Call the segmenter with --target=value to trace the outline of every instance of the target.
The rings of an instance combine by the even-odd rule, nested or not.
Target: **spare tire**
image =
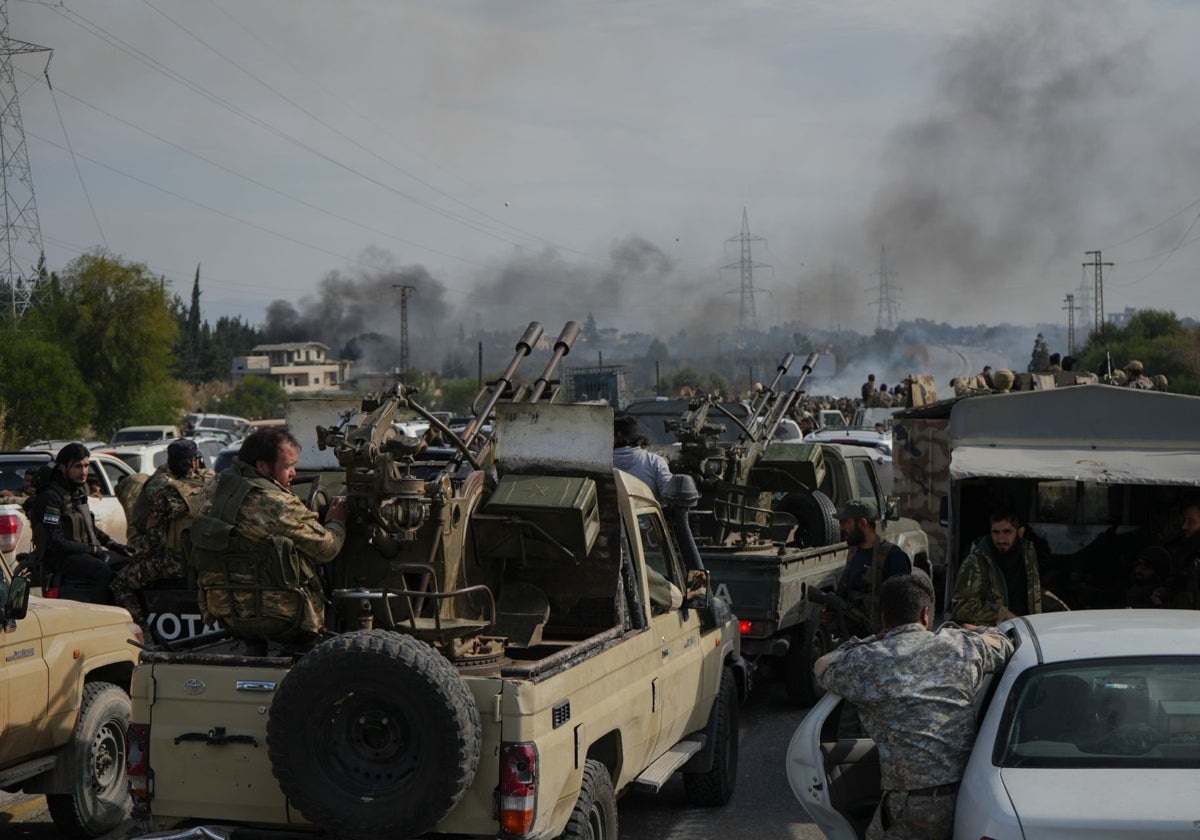
[[[844,539],[837,516],[836,508],[830,498],[820,491],[789,493],[778,503],[777,508],[794,516],[798,522],[793,541],[795,545],[804,548],[822,547],[832,545]]]
[[[415,836],[432,829],[459,801],[473,782],[480,758],[481,728],[477,706],[462,676],[439,652],[412,637],[380,629],[343,634],[312,649],[290,670],[277,689],[267,724],[268,756],[281,790],[307,820],[335,835],[348,837]]]

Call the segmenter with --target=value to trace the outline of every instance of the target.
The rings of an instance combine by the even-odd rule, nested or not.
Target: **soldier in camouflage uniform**
[[[345,540],[346,500],[340,497],[332,500],[324,523],[290,490],[300,449],[297,440],[283,428],[267,428],[247,436],[233,465],[219,475],[213,498],[192,527],[193,561],[197,570],[200,608],[206,625],[218,622],[240,637],[255,642],[275,641],[299,648],[315,639],[324,625],[325,598],[318,567],[334,558]]]
[[[1154,390],[1154,385],[1151,379],[1144,374],[1144,367],[1141,361],[1137,360],[1132,360],[1125,366],[1125,371],[1127,379],[1126,386],[1142,390]]]
[[[991,535],[977,539],[958,572],[952,602],[952,612],[956,621],[974,624],[996,624],[1019,615],[1042,613],[1042,591],[1036,547],[1025,538],[1018,518],[1009,511],[998,509],[991,514]]]
[[[146,484],[134,507],[136,511],[144,506],[148,509],[143,527],[131,528],[130,548],[134,551],[134,560],[119,572],[110,586],[115,602],[128,610],[138,624],[144,624],[147,617],[136,592],[156,581],[185,577],[183,532],[188,529],[211,494],[214,476],[211,470],[204,469],[198,447],[190,438],[174,440],[168,447],[166,471],[156,473]]]
[[[933,585],[922,572],[892,577],[884,583],[882,597],[885,630],[875,637],[847,642],[815,662],[814,672],[821,686],[856,703],[863,726],[879,747],[883,794],[866,835],[867,839],[892,838],[899,840],[949,840],[952,835],[957,788],[976,736],[973,700],[986,674],[999,671],[1012,653],[1012,643],[1003,633],[990,627],[977,632],[946,624],[936,633],[930,633],[934,597]]]

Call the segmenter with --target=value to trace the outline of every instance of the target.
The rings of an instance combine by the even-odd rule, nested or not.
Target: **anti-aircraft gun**
[[[708,394],[693,400],[681,418],[667,423],[681,444],[678,455],[672,459],[672,470],[692,475],[702,496],[700,508],[711,510],[711,517],[698,517],[693,521],[698,543],[753,545],[778,539],[779,531],[792,525],[791,517],[778,517],[772,509],[772,494],[815,487],[818,452],[815,446],[792,444],[785,448],[772,447],[773,437],[803,392],[804,385],[820,356],[816,353],[809,354],[796,381],[784,392],[778,388],[796,358],[789,352],[779,361],[774,379],[756,397],[745,420],[740,419],[721,402]],[[733,443],[719,440],[728,428],[721,420],[733,423],[741,430]]]
[[[484,388],[476,398],[477,413],[461,437],[419,403],[417,389],[398,383],[391,391],[365,395],[357,422],[350,411],[335,426],[317,428],[319,449],[333,449],[339,465],[345,469],[344,483],[349,511],[346,542],[333,566],[332,605],[325,618],[330,629],[341,632],[376,628],[406,632],[438,648],[452,662],[498,656],[501,639],[486,634],[496,623],[495,585],[498,571],[482,565],[469,522],[497,484],[492,460],[497,431],[483,432],[498,403],[550,404],[562,393],[553,375],[581,331],[578,323],[570,321],[554,343],[551,358],[531,386],[514,386],[515,373],[543,336],[542,324],[531,322],[515,346],[514,356],[501,376]],[[401,413],[415,413],[430,424],[430,432],[420,438],[400,434],[393,422]],[[429,447],[435,432],[451,449]]]

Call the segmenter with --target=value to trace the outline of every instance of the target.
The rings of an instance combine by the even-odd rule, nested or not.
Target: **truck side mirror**
[[[687,590],[684,597],[684,605],[689,608],[704,609],[709,605],[709,588],[708,571],[693,569],[688,572],[687,579]]]
[[[884,508],[885,512],[884,517],[887,520],[896,520],[900,518],[899,500],[899,496],[895,495],[889,495],[885,497],[885,504]]]
[[[29,579],[22,576],[12,578],[11,581],[0,581],[0,593],[3,597],[3,605],[0,609],[0,622],[5,625],[9,622],[26,618],[30,594],[30,584]]]

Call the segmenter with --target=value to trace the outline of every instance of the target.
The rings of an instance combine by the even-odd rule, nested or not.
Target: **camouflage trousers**
[[[137,623],[143,624],[146,616],[136,592],[150,584],[160,580],[185,577],[185,567],[182,555],[166,551],[158,555],[135,558],[123,567],[116,575],[109,587],[116,604],[128,610]]]
[[[233,581],[220,572],[202,572],[198,576],[200,610],[205,624],[218,624],[231,630],[235,635],[245,639],[283,642],[318,633],[324,626],[325,599],[318,582],[313,581],[301,586],[287,587],[264,585],[235,573]]]
[[[885,791],[866,833],[866,840],[952,840],[956,792],[949,792],[931,795],[925,794],[911,794],[907,791]]]

